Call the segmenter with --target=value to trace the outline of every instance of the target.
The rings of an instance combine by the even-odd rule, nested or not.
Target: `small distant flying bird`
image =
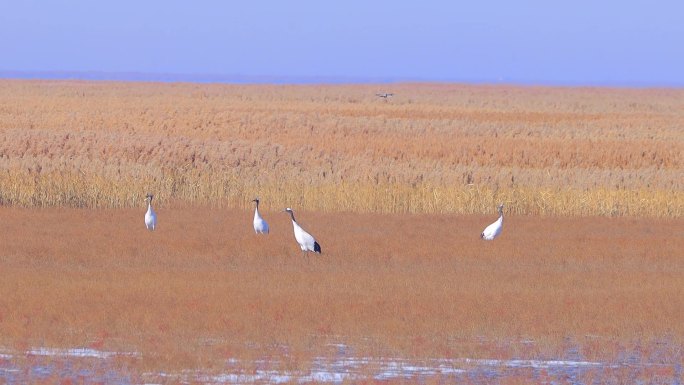
[[[156,213],[154,211],[151,204],[153,197],[153,195],[148,193],[146,196],[146,200],[148,203],[148,208],[144,218],[145,218],[145,224],[147,229],[153,231],[151,230],[155,230],[157,219]]]
[[[295,239],[304,253],[308,254],[308,252],[312,251],[316,253],[321,253],[321,248],[312,235],[305,231],[296,221],[293,212],[292,208],[286,208],[283,212],[287,212],[290,214],[293,226]]]
[[[391,93],[377,93],[376,96],[387,99],[393,96],[395,94]]]
[[[260,234],[269,234],[269,226],[265,220],[261,216],[259,212],[259,203],[260,201],[258,197],[251,201],[256,202],[256,205],[253,222],[254,229],[255,233]]]
[[[486,240],[493,240],[501,234],[503,226],[503,218],[504,220],[503,209],[504,205],[500,204],[498,207],[498,212],[501,216],[496,221],[485,228],[481,235],[481,239]]]

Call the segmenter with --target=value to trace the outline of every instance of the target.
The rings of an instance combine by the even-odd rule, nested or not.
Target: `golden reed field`
[[[638,353],[637,363],[671,363],[643,376],[682,376],[684,339],[684,90],[520,87],[425,84],[312,86],[232,85],[0,80],[0,370],[5,360],[30,369],[35,355],[15,355],[39,347],[62,348],[85,347],[101,351],[137,353],[117,358],[115,365],[137,373],[192,370],[224,372],[227,360],[240,358],[246,372],[257,372],[255,361],[279,358],[278,370],[307,370],[312,358],[331,355],[340,343],[350,347],[358,357],[452,358],[457,359],[566,358],[570,347],[585,361],[622,362],[626,351]],[[285,206],[294,207],[298,221],[317,238],[324,254],[304,257],[295,242]],[[497,202],[506,203],[504,233],[492,243],[479,240],[480,231],[495,219]],[[254,196],[262,198],[262,214],[272,227],[269,236],[255,236],[251,227]],[[155,232],[144,230],[145,193],[154,192],[159,224]],[[511,375],[500,383],[530,383],[530,378]],[[388,102],[373,95],[379,91],[396,93]],[[165,377],[164,383],[207,381]],[[45,383],[60,382],[57,374],[38,378]]]
[[[396,94],[389,102],[375,96],[377,85],[323,86],[277,86],[0,80],[0,201],[7,206],[137,207],[147,191],[154,191],[161,206],[173,201],[244,209],[253,195],[260,195],[265,207],[281,208],[286,205],[330,212],[347,212],[490,214],[498,201],[507,203],[507,211],[514,214],[676,217],[684,215],[684,89],[622,89],[398,84],[381,86]]]

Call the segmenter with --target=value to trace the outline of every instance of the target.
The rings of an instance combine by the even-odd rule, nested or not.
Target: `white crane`
[[[303,229],[299,225],[296,221],[293,212],[292,208],[287,208],[283,211],[290,214],[293,226],[295,238],[301,249],[305,253],[312,251],[317,253],[321,253],[321,247],[316,241],[313,236],[308,233]]]
[[[148,193],[146,196],[146,200],[148,203],[148,207],[147,211],[145,215],[145,224],[147,229],[150,230],[155,230],[157,219],[156,213],[154,211],[151,204],[153,197],[153,195]]]
[[[259,203],[260,201],[258,197],[254,199],[253,198],[252,202],[256,202],[256,206],[254,215],[253,224],[255,233],[260,234],[269,234],[269,226],[267,222],[262,218],[259,212]]]
[[[496,221],[485,228],[480,237],[484,240],[493,240],[501,234],[503,226],[504,215],[503,214],[503,208],[504,206],[503,203],[498,206],[498,212],[501,216]]]

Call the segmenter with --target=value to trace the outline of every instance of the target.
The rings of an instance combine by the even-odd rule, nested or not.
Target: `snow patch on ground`
[[[468,373],[484,367],[491,368],[563,369],[584,368],[605,368],[613,366],[600,362],[557,360],[507,360],[485,359],[436,359],[417,361],[395,358],[346,357],[338,358],[317,357],[313,360],[310,371],[285,371],[260,369],[247,373],[238,370],[234,373],[226,373],[209,375],[191,371],[176,373],[146,373],[144,378],[163,378],[181,382],[198,382],[210,384],[242,384],[265,383],[276,384],[296,382],[300,384],[313,383],[342,383],[346,381],[406,379],[433,377],[451,377]],[[256,366],[277,367],[281,365],[278,360],[271,361],[259,360],[251,362],[243,362],[232,357],[228,362],[232,365],[243,367]]]
[[[40,348],[34,348],[25,352],[26,355],[58,357],[90,358],[103,359],[109,359],[115,357],[134,357],[139,358],[143,356],[137,352],[116,352],[104,351],[88,348],[76,348],[68,349],[48,348],[42,347]]]
[[[508,376],[524,374],[533,382],[542,371],[546,375],[573,379],[569,383],[580,384],[578,374],[592,371],[601,377],[615,370],[625,370],[635,376],[639,373],[659,373],[655,369],[666,366],[673,367],[673,375],[662,383],[681,384],[682,370],[680,365],[651,362],[600,362],[581,360],[560,360],[447,358],[413,359],[382,357],[355,357],[349,347],[339,343],[337,353],[331,356],[316,357],[303,365],[306,369],[282,369],[288,367],[285,352],[282,359],[268,359],[245,360],[230,358],[225,361],[225,367],[217,372],[198,370],[185,370],[174,372],[133,373],[117,366],[116,358],[124,357],[143,358],[140,352],[126,352],[106,351],[89,348],[74,348],[68,349],[41,347],[20,351],[12,351],[0,348],[0,383],[20,384],[31,378],[51,378],[55,376],[72,379],[89,378],[112,384],[130,385],[134,383],[147,384],[156,384],[172,382],[233,385],[238,384],[328,383],[333,384],[373,380],[417,380],[421,382],[429,378],[437,378],[450,382],[468,381],[474,383],[489,383],[497,379],[504,379]],[[48,357],[47,362],[30,360],[28,365],[21,359],[29,357]],[[108,368],[103,374],[90,368]],[[52,358],[59,360],[56,366]]]

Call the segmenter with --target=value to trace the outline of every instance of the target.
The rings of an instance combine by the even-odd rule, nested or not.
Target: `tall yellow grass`
[[[416,185],[357,183],[339,183],[314,186],[291,183],[260,185],[242,181],[233,175],[217,179],[215,174],[190,173],[190,175],[170,172],[158,181],[151,183],[130,178],[110,179],[97,175],[91,176],[54,173],[29,176],[23,173],[9,172],[0,176],[0,184],[4,189],[0,194],[1,204],[28,207],[48,207],[52,206],[112,208],[140,206],[147,191],[155,192],[164,201],[177,199],[176,206],[186,203],[211,204],[218,207],[247,207],[251,197],[260,196],[265,201],[264,208],[278,208],[292,206],[327,212],[342,211],[388,213],[445,213],[470,214],[491,213],[498,202],[504,202],[509,213],[543,215],[681,217],[684,213],[684,194],[679,190],[623,189],[596,188],[587,191],[575,188],[529,187],[518,187],[499,189],[483,186],[444,186],[425,184]]]
[[[314,210],[396,213],[490,213],[496,202],[506,202],[513,212],[526,214],[679,217],[684,213],[684,90],[464,86],[460,85],[402,84],[390,86],[397,96],[388,103],[373,96],[377,86],[252,86],[0,80],[0,202],[17,206],[137,207],[147,191],[157,194],[159,204],[209,204],[221,207],[244,207],[256,194],[273,206],[305,206]]]

